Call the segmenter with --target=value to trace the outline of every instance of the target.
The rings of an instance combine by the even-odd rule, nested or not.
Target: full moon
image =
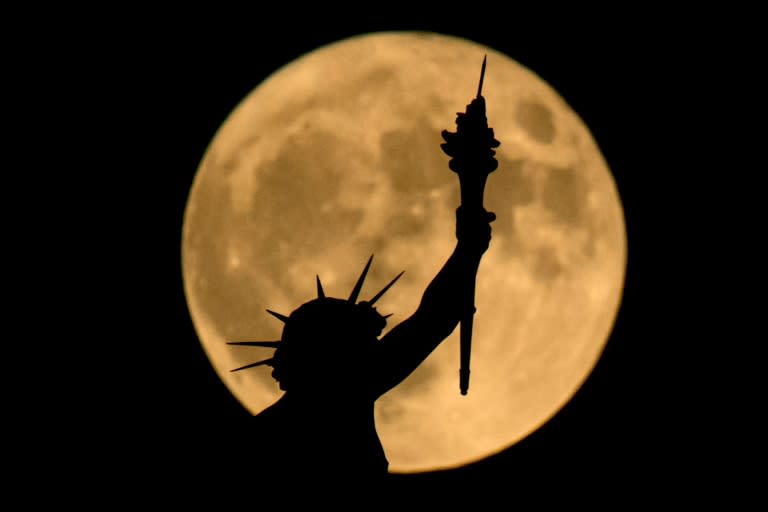
[[[481,62],[488,55],[484,86],[488,121],[501,145],[497,150],[498,169],[488,176],[484,207],[496,214],[490,247],[483,257],[477,279],[470,389],[467,397],[459,393],[459,331],[458,327],[406,380],[376,401],[375,420],[392,472],[420,472],[466,465],[510,447],[552,418],[576,392],[598,362],[613,326],[623,292],[627,254],[624,214],[614,179],[589,129],[561,96],[537,75],[501,52],[465,39],[433,33],[387,32],[358,36],[323,46],[278,69],[237,105],[215,134],[197,170],[186,206],[181,249],[185,294],[198,338],[218,375],[247,410],[255,414],[275,402],[282,394],[266,366],[233,373],[229,370],[271,356],[271,349],[226,345],[227,340],[279,340],[283,325],[265,312],[266,308],[286,314],[315,297],[315,275],[320,277],[327,296],[346,298],[371,253],[375,257],[360,297],[367,300],[403,269],[406,273],[376,305],[381,314],[393,313],[383,334],[414,312],[425,289],[452,252],[455,242],[455,210],[459,204],[459,183],[440,147],[442,129],[455,130],[455,118],[476,94]],[[328,397],[344,389],[327,389]]]

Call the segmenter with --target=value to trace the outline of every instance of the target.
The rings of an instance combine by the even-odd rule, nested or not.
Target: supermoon
[[[237,105],[213,138],[197,170],[185,212],[181,252],[185,293],[196,332],[216,372],[245,408],[255,415],[282,395],[267,366],[231,373],[232,369],[272,355],[270,349],[226,345],[226,341],[280,339],[283,325],[265,312],[266,308],[287,314],[315,297],[315,275],[319,275],[327,295],[346,299],[370,254],[375,256],[360,299],[368,299],[403,269],[406,274],[376,305],[381,314],[392,313],[384,333],[414,312],[426,287],[450,255],[455,244],[455,210],[459,203],[459,183],[440,147],[442,129],[455,130],[455,119],[476,93],[482,56],[489,58],[483,87],[489,123],[501,145],[497,150],[498,169],[487,178],[485,208],[496,213],[491,244],[481,262],[477,282],[470,389],[466,397],[459,393],[459,328],[404,381],[377,401],[375,414],[377,429],[393,472],[417,472],[461,466],[506,449],[544,424],[568,402],[596,365],[613,326],[623,291],[627,253],[623,211],[613,178],[590,131],[559,94],[534,73],[496,50],[464,39],[432,33],[394,32],[359,36],[324,46],[278,69]],[[327,389],[329,400],[344,389]]]

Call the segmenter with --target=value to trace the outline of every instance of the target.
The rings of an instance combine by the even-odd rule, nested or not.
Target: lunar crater
[[[589,204],[589,185],[583,176],[584,169],[569,167],[565,168],[545,167],[542,171],[543,180],[541,192],[541,199],[545,207],[556,215],[558,221],[573,226],[581,226],[590,220],[586,214]]]
[[[556,129],[553,119],[553,114],[546,106],[541,103],[527,100],[523,100],[517,104],[516,113],[516,120],[521,128],[525,131],[527,135],[536,141],[543,144],[548,144],[552,143],[555,137]]]
[[[427,198],[425,191],[441,186],[444,181],[440,175],[429,172],[439,166],[447,166],[448,157],[444,156],[440,148],[441,139],[427,120],[422,119],[406,130],[396,130],[385,132],[380,138],[381,167],[390,179],[396,191],[406,193],[414,192]]]

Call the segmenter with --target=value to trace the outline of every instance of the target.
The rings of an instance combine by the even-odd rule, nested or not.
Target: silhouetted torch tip
[[[486,67],[487,57],[487,55],[484,55],[484,57],[481,69],[481,73],[478,88],[477,94],[477,98],[480,98],[481,96],[483,84]]]

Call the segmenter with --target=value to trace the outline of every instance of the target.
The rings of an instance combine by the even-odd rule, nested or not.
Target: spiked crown
[[[272,376],[283,385],[289,373],[294,375],[317,363],[317,358],[330,354],[336,358],[345,353],[353,354],[362,346],[378,337],[386,325],[386,320],[390,315],[380,315],[373,306],[405,272],[400,273],[368,301],[357,301],[372,261],[372,255],[367,262],[351,293],[347,299],[327,297],[318,276],[316,276],[317,297],[299,307],[288,316],[268,309],[268,313],[285,324],[281,340],[271,341],[230,341],[230,345],[273,348],[277,350],[273,357],[245,365],[230,371],[234,372],[264,365],[273,367]],[[334,343],[318,343],[317,337],[329,338]]]

